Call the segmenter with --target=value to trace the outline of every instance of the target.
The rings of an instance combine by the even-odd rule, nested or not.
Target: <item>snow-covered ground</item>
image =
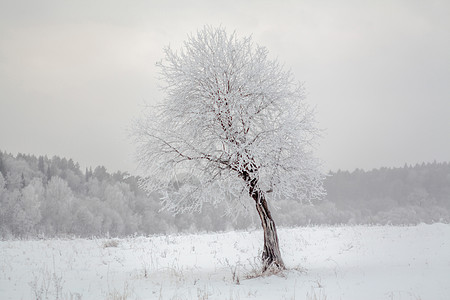
[[[0,299],[264,299],[365,300],[395,299],[450,300],[450,225],[434,224],[409,227],[320,227],[279,229],[281,248],[285,263],[289,270],[277,275],[257,277],[262,240],[262,231],[211,234],[177,235],[116,239],[76,239],[70,240],[0,241]]]

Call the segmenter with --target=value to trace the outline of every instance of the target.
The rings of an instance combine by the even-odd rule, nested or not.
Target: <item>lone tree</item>
[[[280,252],[276,226],[269,209],[268,201],[290,197],[301,201],[321,197],[323,193],[322,183],[323,175],[318,169],[319,164],[311,152],[314,138],[317,134],[313,112],[304,101],[303,87],[294,80],[291,72],[285,71],[277,61],[269,59],[266,48],[253,44],[251,37],[240,38],[234,33],[229,35],[224,29],[207,26],[190,36],[179,51],[174,51],[169,47],[164,48],[165,58],[157,64],[165,84],[162,88],[167,95],[160,105],[150,108],[134,126],[134,135],[137,146],[138,162],[148,176],[142,183],[147,192],[158,191],[162,196],[163,208],[175,212],[200,211],[204,203],[216,204],[225,201],[231,214],[253,200],[264,231],[263,272],[270,268],[281,269],[285,268]]]

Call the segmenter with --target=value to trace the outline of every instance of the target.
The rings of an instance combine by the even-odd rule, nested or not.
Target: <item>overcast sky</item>
[[[127,129],[142,110],[144,104],[160,99],[155,63],[163,57],[162,48],[169,44],[177,49],[188,35],[205,25],[221,25],[241,36],[253,35],[254,41],[268,48],[270,54],[291,69],[297,79],[306,83],[309,103],[316,107],[319,127],[325,130],[316,153],[327,170],[388,167],[421,162],[450,161],[450,1],[394,1],[110,1],[14,1],[0,0],[0,151],[72,158],[83,166],[104,165],[110,171],[122,170],[136,173],[133,155],[134,148],[128,137]]]

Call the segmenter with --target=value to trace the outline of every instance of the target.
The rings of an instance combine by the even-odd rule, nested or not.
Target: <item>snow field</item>
[[[261,231],[141,237],[133,237],[122,239],[61,239],[26,241],[0,241],[0,299],[266,299],[361,300],[380,299],[443,300],[450,299],[450,224],[434,224],[409,227],[378,226],[285,228],[279,229],[280,245],[285,263],[289,270],[273,276],[259,276],[259,259],[261,252],[263,235]]]

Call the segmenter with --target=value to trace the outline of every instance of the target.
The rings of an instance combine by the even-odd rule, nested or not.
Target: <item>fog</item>
[[[306,85],[309,104],[316,106],[318,126],[325,131],[316,152],[326,170],[389,167],[426,162],[449,160],[450,95],[450,37],[449,2],[437,1],[382,1],[361,3],[356,1],[256,1],[217,3],[206,1],[183,2],[175,1],[138,1],[125,3],[118,1],[64,2],[58,1],[1,1],[0,6],[0,150],[15,154],[19,152],[50,156],[57,155],[75,159],[82,167],[103,165],[112,172],[117,170],[137,172],[133,157],[134,149],[127,132],[132,120],[139,115],[145,103],[155,103],[164,96],[158,91],[157,69],[154,64],[163,57],[162,48],[169,44],[176,48],[192,33],[206,24],[221,25],[243,36],[252,34],[255,41],[264,46]]]
[[[161,211],[162,205],[159,194],[155,193],[148,195],[138,187],[138,178],[119,172],[111,174],[103,167],[81,170],[79,164],[70,159],[55,157],[50,158],[24,155],[13,156],[0,152],[0,239],[75,236],[81,237],[104,236],[122,237],[137,234],[141,235],[222,231],[260,228],[259,217],[253,207],[246,211],[234,210],[231,215],[226,215],[227,203],[220,203],[214,206],[208,203],[204,204],[200,213],[186,213],[175,215],[169,211]],[[329,174],[324,183],[328,195],[323,199],[312,203],[301,202],[299,198],[280,199],[269,203],[274,218],[279,226],[285,227],[319,225],[353,225],[357,224],[402,225],[412,225],[422,223],[450,223],[450,163],[431,163],[392,169],[382,169],[366,172],[359,170],[352,172],[340,172]],[[179,180],[178,187],[185,183]]]

